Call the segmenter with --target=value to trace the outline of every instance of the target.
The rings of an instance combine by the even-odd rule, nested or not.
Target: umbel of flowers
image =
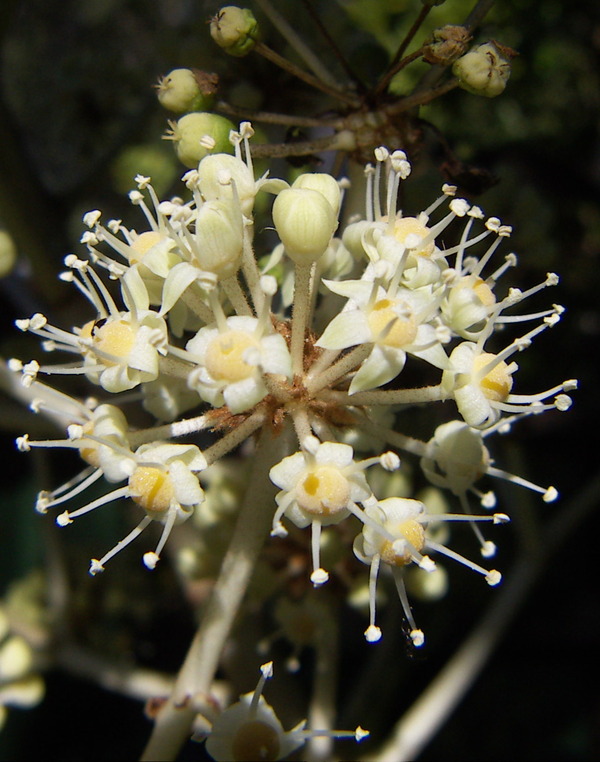
[[[151,570],[158,564],[174,526],[188,522],[191,549],[199,529],[230,520],[218,508],[223,486],[214,469],[243,453],[253,460],[245,495],[242,475],[238,524],[217,585],[228,589],[221,631],[197,643],[213,656],[196,659],[206,673],[194,683],[187,669],[181,689],[185,695],[209,689],[223,641],[252,571],[238,568],[239,559],[258,558],[262,543],[295,543],[304,549],[309,580],[316,589],[326,585],[341,563],[354,577],[364,574],[369,593],[369,614],[364,636],[371,643],[382,638],[376,622],[377,582],[384,571],[393,578],[415,647],[425,642],[412,614],[405,585],[406,570],[413,566],[432,574],[439,555],[459,562],[495,586],[501,574],[455,552],[440,536],[439,527],[457,522],[470,524],[484,559],[494,555],[495,545],[479,527],[508,522],[506,513],[496,513],[491,478],[505,479],[538,492],[547,503],[558,495],[554,487],[540,487],[494,466],[486,439],[526,416],[569,408],[573,379],[534,393],[519,388],[517,356],[561,319],[562,306],[524,311],[522,305],[559,280],[552,272],[528,291],[504,285],[517,256],[503,252],[511,228],[455,195],[456,189],[448,184],[426,210],[409,217],[398,209],[398,188],[412,170],[404,152],[379,147],[366,169],[365,216],[340,222],[347,183],[323,173],[302,174],[293,182],[254,174],[249,143],[253,130],[248,122],[230,134],[234,154],[212,153],[184,175],[182,197],[159,200],[148,177],[138,176],[129,200],[141,211],[138,231],[91,210],[84,217],[86,258],[69,255],[63,276],[90,302],[89,319],[70,329],[55,327],[41,313],[17,322],[19,329],[39,335],[44,349],[70,358],[54,364],[12,360],[34,400],[32,407],[65,421],[65,438],[49,441],[18,440],[19,449],[62,447],[76,450],[86,466],[65,484],[39,495],[37,507],[42,514],[57,509],[56,521],[63,528],[95,509],[124,498],[139,506],[140,521],[125,538],[90,562],[91,575],[104,571],[109,560],[154,523],[161,527],[157,546],[142,545],[142,562]],[[432,484],[454,495],[461,513],[442,513],[418,499],[389,494],[396,473],[402,473],[401,457],[415,458]],[[288,738],[272,760],[298,746],[304,736],[297,727],[286,735],[258,694],[239,703],[237,713],[263,717],[275,737]],[[278,237],[268,257],[254,224],[254,203],[260,193],[273,196],[271,227]],[[95,389],[95,396],[79,401],[47,385],[42,379],[64,375],[84,375]],[[430,413],[431,438],[424,442],[404,430],[403,409],[417,405]],[[137,399],[155,422],[144,429],[129,424],[121,402]],[[215,723],[208,749],[220,758],[231,745],[225,718]],[[70,508],[99,479],[115,485],[102,496]],[[335,538],[337,552],[322,557],[326,536]]]

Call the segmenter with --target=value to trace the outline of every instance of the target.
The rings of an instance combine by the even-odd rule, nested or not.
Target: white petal
[[[249,377],[233,384],[227,385],[223,390],[223,398],[233,414],[243,412],[256,404],[266,396],[267,390],[260,378]]]
[[[353,379],[349,388],[349,393],[353,394],[360,391],[365,391],[379,387],[389,382],[401,372],[405,364],[406,354],[403,350],[391,347],[382,347],[378,345],[374,345],[372,352],[363,363]]]
[[[199,272],[197,268],[186,262],[181,262],[171,269],[165,281],[162,294],[162,304],[160,314],[163,315],[169,311],[188,287],[192,283],[198,278]]]
[[[264,337],[261,341],[261,365],[264,372],[274,374],[287,376],[288,380],[292,375],[291,357],[285,339],[279,334],[274,334]]]
[[[349,445],[341,443],[329,442],[322,442],[318,448],[315,457],[316,461],[321,465],[325,464],[335,466],[339,468],[344,468],[353,462],[353,448]]]
[[[122,279],[123,284],[122,291],[123,300],[128,310],[131,311],[135,308],[138,311],[149,310],[149,301],[148,292],[139,272],[138,268],[129,267]]]
[[[316,343],[317,346],[327,349],[343,349],[361,344],[372,340],[372,333],[367,321],[365,314],[360,310],[348,310],[350,311],[340,313],[329,323],[322,335]]]

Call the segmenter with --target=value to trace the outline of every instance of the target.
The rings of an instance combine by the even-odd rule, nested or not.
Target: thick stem
[[[281,458],[282,441],[266,429],[261,436],[253,460],[253,467],[233,536],[202,620],[177,679],[174,691],[160,712],[148,744],[141,757],[141,761],[164,762],[175,759],[180,749],[190,735],[195,714],[194,697],[209,693],[224,648],[253,572],[256,561],[270,530],[274,507],[275,486],[269,481],[269,469]]]

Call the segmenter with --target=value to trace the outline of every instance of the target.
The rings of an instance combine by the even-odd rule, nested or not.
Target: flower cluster
[[[406,570],[413,566],[431,574],[437,567],[430,554],[449,556],[496,586],[501,574],[458,554],[440,538],[439,526],[466,521],[473,529],[483,557],[493,556],[496,544],[483,536],[479,525],[506,523],[508,515],[490,512],[496,497],[477,485],[489,477],[505,479],[539,492],[547,503],[558,495],[553,487],[540,487],[496,468],[484,441],[521,419],[550,409],[567,410],[575,381],[568,380],[534,394],[518,390],[516,356],[561,319],[562,306],[523,313],[520,305],[559,280],[553,273],[527,291],[502,285],[517,256],[496,254],[512,230],[456,195],[456,187],[445,185],[439,198],[415,217],[398,210],[398,189],[412,169],[405,153],[380,147],[365,171],[365,217],[343,220],[344,198],[349,183],[324,173],[302,173],[292,183],[266,175],[255,179],[249,143],[253,130],[248,122],[230,135],[234,154],[212,153],[184,175],[184,197],[160,201],[147,177],[138,176],[129,200],[143,213],[140,232],[92,211],[84,215],[87,259],[69,255],[64,275],[92,304],[88,321],[69,330],[55,327],[40,313],[16,325],[41,337],[43,349],[67,353],[75,360],[52,365],[12,360],[32,396],[34,410],[55,414],[65,422],[66,438],[52,441],[17,440],[19,448],[62,447],[77,450],[87,467],[60,488],[39,495],[37,508],[42,513],[73,500],[101,477],[118,487],[78,508],[57,514],[60,527],[109,502],[128,497],[142,512],[141,522],[115,547],[91,562],[90,573],[102,572],[110,559],[154,521],[163,526],[157,547],[142,554],[145,566],[155,568],[173,527],[195,514],[189,534],[226,521],[218,506],[222,480],[211,478],[211,467],[246,452],[279,490],[270,506],[254,505],[252,493],[241,502],[252,511],[268,511],[273,545],[291,543],[305,553],[313,587],[323,587],[339,566],[356,578],[368,566],[369,622],[364,635],[370,643],[382,637],[376,622],[377,578],[385,568],[394,580],[415,647],[425,640],[412,615],[405,586]],[[427,480],[457,497],[463,513],[442,513],[422,500],[388,493],[401,466],[400,455],[417,458]],[[300,743],[300,728],[285,735],[258,694],[242,698],[235,715],[249,714],[289,751]],[[261,193],[273,196],[272,223],[278,239],[267,257],[256,257],[254,202]],[[40,381],[40,376],[83,374],[97,388],[100,399],[75,400]],[[435,409],[429,442],[404,433],[402,410],[417,405]],[[207,747],[216,759],[228,757],[232,734],[218,741],[231,708],[216,721]],[[132,392],[155,422],[146,428],[131,425],[119,401],[132,401]],[[277,456],[261,464],[256,439],[276,442]],[[328,554],[326,536],[335,537],[336,552]],[[473,494],[484,509],[481,515],[472,512]],[[299,530],[310,527],[310,542]]]

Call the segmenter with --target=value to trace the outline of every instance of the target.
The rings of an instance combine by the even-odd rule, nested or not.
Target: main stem
[[[195,716],[194,697],[201,697],[209,692],[226,642],[243,599],[258,557],[270,529],[274,508],[275,488],[269,479],[269,471],[273,464],[281,458],[282,441],[269,431],[264,429],[258,444],[249,481],[234,533],[201,623],[179,673],[174,690],[159,714],[149,741],[141,757],[142,762],[168,762],[175,759],[181,747],[190,736],[192,724]]]

